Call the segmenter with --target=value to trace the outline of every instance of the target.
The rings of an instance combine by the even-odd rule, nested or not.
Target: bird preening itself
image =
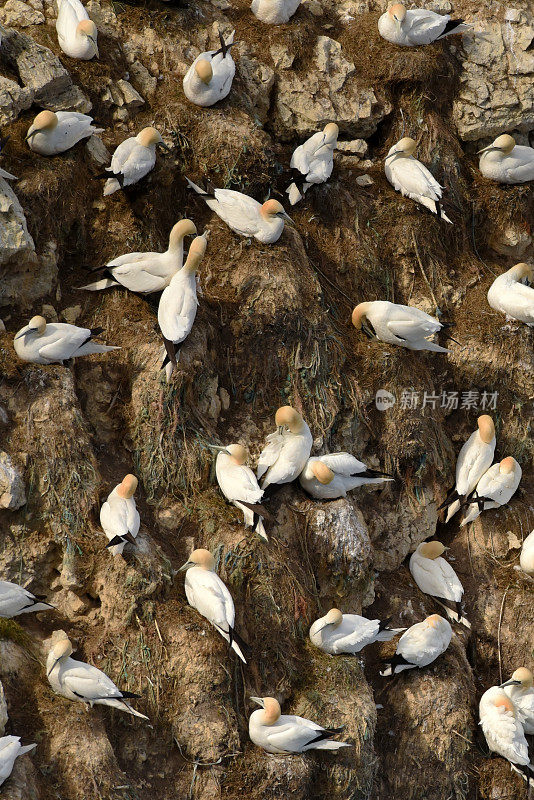
[[[96,134],[103,132],[104,128],[97,128],[92,125],[93,118],[85,114],[69,111],[60,111],[56,112],[45,110],[37,114],[25,137],[26,142],[31,150],[45,156],[54,155],[68,150],[84,139]]]
[[[323,130],[313,135],[293,152],[290,165],[295,177],[286,191],[292,206],[299,202],[312,184],[320,184],[327,181],[333,171],[333,153],[336,147],[340,128],[334,123],[328,123]]]
[[[235,612],[234,602],[225,584],[215,572],[215,561],[213,556],[208,550],[198,549],[193,551],[188,560],[179,570],[186,572],[185,583],[185,591],[188,603],[210,622],[225,639],[241,660],[247,664],[242,648],[246,646],[234,630]]]
[[[426,350],[442,353],[449,353],[447,349],[430,340],[433,335],[448,328],[450,324],[442,323],[437,319],[414,307],[396,304],[386,301],[361,302],[354,310],[352,314],[352,323],[357,330],[362,330],[370,336],[388,344],[394,344],[415,351]]]
[[[449,622],[438,614],[434,614],[419,623],[413,625],[405,631],[399,640],[395,655],[391,658],[385,660],[385,669],[379,673],[383,676],[389,676],[410,669],[427,667],[448,649],[452,636],[452,629]]]
[[[65,323],[47,323],[44,317],[36,316],[14,336],[14,348],[19,358],[23,361],[38,364],[62,363],[76,357],[99,353],[103,353],[121,348],[96,343],[92,340],[103,332],[103,328],[88,329]]]
[[[107,196],[119,190],[137,183],[143,178],[154,168],[156,161],[156,147],[160,146],[167,150],[171,150],[163,140],[160,133],[154,127],[146,127],[138,134],[123,141],[116,149],[112,157],[111,164],[106,170],[96,177],[106,178],[103,194]]]
[[[289,715],[282,715],[280,705],[274,697],[250,697],[251,701],[259,705],[260,709],[253,712],[249,719],[249,735],[252,742],[272,754],[279,754],[302,753],[312,749],[333,750],[353,746],[348,743],[334,741],[333,737],[342,732],[343,728],[325,728],[311,721],[299,716]]]
[[[233,190],[213,188],[210,184],[206,191],[186,177],[187,185],[203,198],[208,206],[235,232],[250,239],[254,238],[263,244],[271,244],[277,242],[284,230],[284,221],[293,222],[279,202],[272,198],[262,204],[245,194]]]
[[[534,767],[529,760],[528,745],[522,723],[519,718],[514,703],[501,687],[493,686],[482,695],[479,705],[480,724],[490,751],[497,753],[508,760],[513,770],[519,773],[527,782],[530,786],[534,786]]]
[[[346,654],[354,654],[359,652],[368,645],[378,641],[389,641],[397,635],[403,632],[406,628],[389,628],[389,621],[371,620],[355,614],[343,614],[338,608],[333,608],[324,616],[314,622],[310,628],[309,635],[311,642],[318,648],[331,655]]]
[[[58,0],[58,16],[56,22],[56,27],[59,45],[65,54],[75,59],[88,60],[99,56],[97,41],[98,32],[95,23],[89,19],[89,15],[80,0]]]
[[[270,485],[290,483],[298,477],[304,468],[310,455],[313,439],[310,429],[300,414],[293,408],[289,406],[283,406],[277,410],[275,417],[276,431],[267,436],[267,444],[260,455],[257,468],[257,478],[262,479],[260,488],[265,489]]]
[[[378,29],[381,36],[388,41],[401,46],[415,46],[428,45],[440,39],[468,30],[470,26],[461,19],[454,20],[448,15],[442,15],[430,10],[417,8],[407,10],[402,3],[394,3],[380,17],[378,23]]]
[[[176,223],[170,231],[168,249],[162,253],[156,252],[137,252],[124,254],[114,259],[104,266],[90,271],[102,273],[104,277],[95,282],[79,288],[91,291],[97,291],[116,286],[122,286],[130,291],[142,294],[147,294],[161,291],[168,286],[173,276],[183,267],[184,237],[190,235],[196,235],[197,231],[195,224],[190,219],[183,219]]]
[[[424,165],[413,157],[418,145],[411,137],[405,137],[391,147],[385,160],[385,175],[396,191],[415,201],[446,222],[453,224],[444,211],[441,204],[443,188]]]
[[[419,545],[410,558],[409,567],[413,578],[420,590],[434,598],[444,609],[448,618],[470,629],[471,625],[464,615],[462,601],[464,590],[462,585],[454,570],[442,556],[447,549],[442,543],[436,540],[432,540]]]
[[[523,322],[529,326],[534,328],[534,266],[526,263],[519,263],[496,278],[488,291],[487,297],[489,305],[496,310],[506,315],[506,318]],[[526,280],[530,282],[528,286],[522,282]]]
[[[317,499],[334,499],[347,496],[347,492],[364,485],[378,485],[395,480],[392,476],[386,473],[370,469],[349,453],[340,452],[309,458],[304,469],[299,476],[300,485],[308,494]]]
[[[511,678],[503,683],[501,687],[514,704],[517,714],[523,726],[525,734],[530,735],[534,735],[534,697],[533,674],[528,668],[520,667],[512,673]]]
[[[467,512],[461,523],[462,526],[474,520],[484,511],[497,508],[507,504],[518,488],[522,475],[521,467],[513,457],[507,457],[499,463],[493,464],[484,474],[478,482],[475,489],[461,506],[467,508]]]
[[[230,92],[235,72],[235,64],[231,54],[231,48],[234,44],[234,30],[226,43],[220,31],[219,36],[221,46],[219,50],[202,52],[195,60],[188,70],[183,80],[183,87],[186,97],[195,104],[202,107],[208,107],[225,98]]]
[[[483,176],[500,183],[509,184],[520,184],[534,180],[534,147],[516,145],[514,138],[508,134],[503,134],[495,139],[493,143],[479,151],[480,156],[479,167]]]
[[[125,544],[129,542],[134,545],[140,526],[140,516],[137,510],[134,495],[138,485],[138,481],[135,475],[129,473],[111,492],[101,508],[100,515],[101,526],[109,541],[106,546],[113,555],[122,554]]]

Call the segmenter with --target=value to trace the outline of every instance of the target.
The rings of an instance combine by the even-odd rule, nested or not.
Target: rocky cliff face
[[[521,541],[534,526],[532,503],[532,331],[491,311],[484,296],[495,275],[519,260],[533,260],[533,186],[497,187],[479,176],[474,150],[505,129],[523,143],[534,126],[534,20],[527,0],[509,7],[462,2],[453,9],[484,33],[405,52],[380,40],[375,26],[385,3],[306,0],[291,23],[272,29],[255,20],[244,0],[192,2],[181,9],[152,0],[140,6],[90,0],[87,6],[99,29],[100,61],[75,63],[57,49],[53,2],[6,0],[0,16],[8,31],[0,51],[0,122],[9,138],[1,165],[19,177],[10,187],[0,180],[0,310],[7,331],[1,335],[0,576],[46,595],[57,611],[0,624],[0,668],[13,732],[39,744],[31,758],[20,759],[2,793],[8,800],[193,798],[197,800],[400,798],[524,798],[526,786],[500,759],[490,760],[477,724],[476,708],[481,692],[521,664],[532,665],[532,583],[515,570]],[[315,504],[292,485],[274,494],[270,505],[278,521],[267,546],[246,531],[214,487],[209,441],[248,443],[255,460],[278,406],[288,402],[300,409],[314,431],[316,453],[344,449],[396,475],[395,485],[354,492],[348,500]],[[307,643],[309,623],[333,605],[408,626],[437,609],[413,584],[404,559],[429,535],[445,540],[464,586],[472,633],[456,628],[450,650],[427,670],[386,681],[378,677],[378,662],[395,644],[372,647],[359,658],[329,658]],[[185,215],[212,232],[201,272],[202,297],[195,326],[182,351],[179,371],[168,385],[159,369],[154,304],[118,289],[99,295],[81,293],[87,270],[129,250],[164,249],[173,222]],[[246,245],[185,188],[184,174],[262,198],[285,191],[294,146],[328,120],[337,122],[342,134],[333,177],[292,211],[296,224],[274,246]],[[514,455],[523,467],[522,490],[505,509],[487,513],[466,529],[439,523],[437,509],[453,479],[456,454],[494,394],[499,456]],[[270,757],[253,747],[247,737],[249,695],[276,694],[289,710],[344,728],[354,747],[335,756]],[[67,631],[82,658],[103,669],[122,687],[144,695],[137,707],[150,717],[150,725],[106,709],[91,711],[53,695],[42,668],[49,639],[57,628]],[[440,312],[456,325],[450,355],[416,354],[366,340],[349,325],[352,306],[367,299],[389,299]],[[187,605],[178,569],[194,545],[210,548],[236,601],[238,630],[250,646],[249,666],[243,669],[211,627]],[[41,309],[47,318],[105,327],[106,341],[123,349],[80,360],[71,368],[24,365],[14,357],[12,334]],[[383,155],[402,134],[420,139],[419,156],[447,188],[449,227],[393,192],[383,174]],[[136,189],[104,200],[97,178],[115,145],[147,124],[155,124],[173,150]],[[209,110],[193,107],[184,99],[180,81],[194,56],[235,28],[237,75],[229,99]],[[89,108],[106,132],[54,160],[31,154],[22,140],[37,109]],[[138,503],[142,524],[137,547],[112,558],[98,523],[99,504],[128,471],[139,475]],[[393,393],[397,403],[383,413],[373,402],[379,388]],[[449,12],[448,1],[428,5]]]

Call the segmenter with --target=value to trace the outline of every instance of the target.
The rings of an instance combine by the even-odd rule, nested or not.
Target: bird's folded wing
[[[130,137],[117,146],[113,154],[110,167],[111,171],[117,174],[121,172],[122,167],[135,148],[139,145],[135,137]]]
[[[272,466],[276,461],[280,454],[284,444],[284,436],[275,432],[266,436],[268,444],[261,453],[259,457],[256,474],[258,478],[261,478],[271,465]]]
[[[137,536],[140,526],[140,516],[134,504],[128,504],[127,509],[127,523],[129,532],[135,537]]]
[[[259,215],[259,205],[254,199],[233,190],[215,190],[215,197],[218,202],[216,210],[229,225],[245,235],[253,235],[258,230],[258,222],[261,218]]]
[[[106,675],[96,668],[89,665],[84,665],[79,667],[75,667],[67,671],[62,675],[62,679],[65,686],[73,692],[87,699],[118,698],[122,697],[120,691]]]
[[[128,532],[128,523],[127,510],[124,503],[110,502],[106,501],[101,508],[100,517],[101,524],[107,536],[111,538],[117,536],[125,536]]]
[[[345,615],[341,625],[333,634],[339,634],[333,643],[333,648],[334,652],[339,653],[343,652],[347,649],[355,648],[371,638],[376,634],[378,627],[377,622],[373,620],[358,619],[355,615]]]
[[[137,145],[132,151],[120,170],[128,184],[136,182],[145,176],[152,168],[154,164],[154,154],[144,146]]]
[[[347,452],[336,452],[319,457],[321,462],[327,466],[338,475],[348,476],[363,472],[367,469],[366,465]]]
[[[408,34],[413,33],[417,35],[434,33],[437,37],[444,26],[444,22],[443,17],[430,10],[422,9],[412,9],[407,16],[408,28]],[[433,36],[428,38],[432,40]]]
[[[199,571],[195,574],[193,590],[196,609],[215,624],[227,631],[229,625],[233,627],[235,616],[234,604],[231,595],[223,582],[215,573],[206,571]]]
[[[443,585],[446,585],[448,591],[448,595],[437,595],[456,602],[460,602],[464,593],[463,587],[456,573],[450,564],[445,559],[441,558],[439,560],[439,567],[443,581]]]
[[[297,718],[290,717],[291,721],[281,725],[267,729],[267,739],[270,744],[279,749],[299,752],[316,737],[318,731],[323,730],[318,726],[311,724],[305,725],[296,721]]]
[[[502,504],[506,503],[510,497],[510,491],[514,488],[516,477],[514,473],[504,474],[498,473],[494,476],[492,475],[486,479],[487,473],[485,474],[477,486],[477,493],[485,499],[490,500]]]
[[[480,720],[484,734],[489,735],[499,746],[502,752],[513,761],[517,761],[517,755],[525,764],[529,762],[528,750],[528,745],[519,724],[514,717],[511,712],[502,713],[498,708],[489,704]]]
[[[134,264],[136,265],[134,269],[140,268],[142,262],[147,261],[147,267],[148,265],[148,257],[154,254],[141,252],[139,253],[130,253],[124,254],[114,259],[106,264],[109,269],[113,268],[115,273],[115,268],[120,267],[125,271],[123,272],[118,270],[116,274],[127,274]]]
[[[259,487],[256,477],[250,468],[243,465],[226,471],[223,478],[224,486],[221,482],[221,488],[228,498],[232,500],[243,500],[248,503],[254,504],[259,502],[263,495],[263,490]]]
[[[420,162],[413,158],[404,158],[394,162],[394,172],[398,178],[404,192],[406,193],[428,197],[434,200],[439,200],[442,194],[440,185],[425,166]]]
[[[303,176],[306,176],[309,170],[310,164],[310,153],[307,148],[308,142],[303,145],[297,147],[292,156],[290,164],[291,168],[298,170]]]
[[[48,341],[46,334],[41,341],[43,342],[39,347],[39,354],[43,357],[53,360],[62,360],[69,359],[84,343],[90,339],[91,333],[89,329],[77,328],[73,326],[71,331],[66,335],[60,332],[53,333]]]
[[[387,323],[387,328],[397,337],[410,341],[417,341],[430,335],[435,332],[430,325],[426,325],[419,320],[395,319],[390,319]]]

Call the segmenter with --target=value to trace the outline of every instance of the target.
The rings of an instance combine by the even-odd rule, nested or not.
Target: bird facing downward
[[[332,173],[333,167],[333,154],[337,144],[339,129],[335,123],[328,123],[323,130],[313,135],[293,152],[290,165],[296,177],[286,190],[291,206],[299,202],[310,186],[326,182]]]
[[[523,322],[529,326],[534,328],[534,266],[526,263],[519,263],[504,273],[498,276],[492,284],[487,295],[489,305],[496,310],[504,314],[509,318]],[[523,280],[529,280],[530,286],[524,285]]]
[[[112,491],[103,505],[100,512],[100,520],[103,530],[109,541],[107,547],[113,555],[121,555],[127,542],[134,544],[140,527],[140,516],[137,510],[134,495],[138,485],[138,481],[135,475],[129,473]]]
[[[477,518],[484,511],[497,508],[508,503],[518,488],[522,475],[521,467],[513,457],[507,457],[499,463],[493,464],[479,480],[474,491],[462,505],[467,508],[467,512],[461,523],[462,527]]]
[[[297,478],[303,470],[310,455],[313,439],[310,429],[300,414],[290,406],[285,406],[278,409],[275,415],[275,423],[278,430],[267,436],[267,445],[260,454],[257,469],[257,479],[263,478],[260,488],[265,489],[272,484],[283,484],[291,482]]]
[[[238,444],[231,444],[223,448],[213,448],[221,451],[217,454],[216,465],[216,473],[219,486],[227,500],[243,511],[245,526],[253,529],[262,540],[269,541],[263,523],[263,516],[268,514],[267,510],[260,504],[264,493],[258,484],[256,477],[251,469],[245,464],[247,455],[245,448]]]
[[[344,728],[324,728],[309,720],[298,716],[290,715],[282,715],[280,705],[274,697],[251,697],[250,699],[262,708],[252,713],[249,720],[249,735],[252,742],[272,754],[279,754],[302,753],[312,749],[333,750],[352,746],[348,743],[332,741],[333,736],[341,732]]]
[[[94,22],[90,20],[87,12],[80,0],[58,0],[58,15],[56,23],[56,28],[59,44],[63,52],[70,57],[83,60],[91,60],[94,56],[99,57],[97,42],[98,31]]]
[[[234,45],[233,39],[235,31],[233,31],[226,43],[221,33],[219,35],[221,46],[219,50],[202,52],[195,60],[188,70],[183,80],[183,87],[186,97],[197,106],[208,107],[225,98],[230,92],[235,72],[235,64],[229,49]]]
[[[361,302],[354,310],[352,314],[352,323],[357,330],[363,330],[371,337],[389,344],[394,344],[415,351],[425,350],[442,353],[448,353],[449,351],[430,340],[430,337],[448,327],[437,319],[414,307],[397,304],[386,301]]]
[[[462,601],[464,590],[460,580],[451,566],[441,555],[448,549],[441,542],[434,540],[420,544],[410,558],[409,567],[415,582],[421,591],[433,597],[444,608],[448,618],[469,628],[472,626],[463,615]]]
[[[480,724],[490,750],[502,756],[509,761],[511,767],[523,777],[530,785],[534,786],[532,775],[533,768],[530,762],[527,743],[522,725],[518,717],[514,703],[500,687],[493,686],[482,695],[479,705]]]
[[[408,137],[402,139],[390,149],[385,160],[385,173],[388,180],[393,186],[395,190],[415,201],[426,208],[441,219],[452,224],[451,220],[447,217],[440,204],[443,188],[436,180],[427,168],[413,156],[418,144],[412,139]]]

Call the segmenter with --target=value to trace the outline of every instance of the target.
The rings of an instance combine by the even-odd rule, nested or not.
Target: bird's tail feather
[[[19,750],[17,754],[18,756],[22,755],[31,751],[38,746],[35,742],[33,744],[22,746]]]
[[[286,190],[287,195],[288,194],[290,205],[293,206],[297,204],[301,200],[303,196],[295,183],[296,182],[292,182]]]
[[[91,341],[87,342],[78,349],[72,357],[76,357],[80,356],[100,353],[104,353],[112,350],[121,349],[121,347],[117,346],[110,346],[98,344],[94,342]]]
[[[399,634],[404,632],[407,628],[397,628],[399,629],[391,628],[385,628],[380,630],[376,636],[376,641],[380,641],[384,642],[389,641]]]

